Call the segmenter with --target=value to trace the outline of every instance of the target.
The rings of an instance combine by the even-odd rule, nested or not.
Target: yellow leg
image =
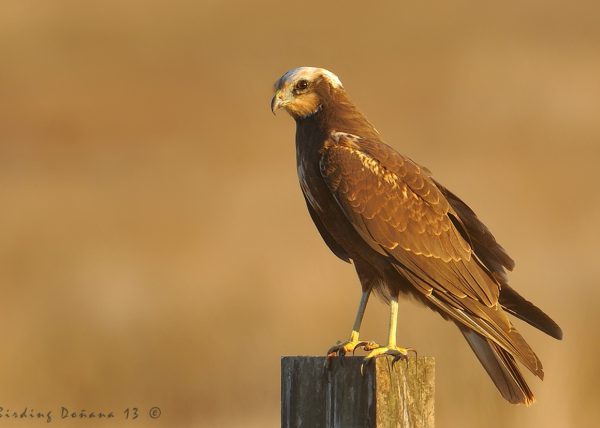
[[[389,329],[388,342],[389,346],[396,346],[397,332],[397,325],[398,307],[398,303],[397,298],[393,298],[390,303],[390,312]]]
[[[355,319],[352,330],[350,340],[353,341],[358,341],[359,333],[366,308],[370,294],[371,290],[369,289],[363,292],[361,298]]]
[[[359,334],[365,310],[367,305],[371,290],[367,290],[363,291],[349,340],[344,342],[339,342],[328,350],[328,357],[339,356],[343,356],[349,352],[353,352],[358,347],[362,347],[366,350],[372,350],[379,346],[373,342],[364,342],[359,341]]]
[[[395,357],[395,359],[399,359],[406,358],[409,351],[414,351],[410,348],[403,348],[396,345],[397,326],[398,308],[398,302],[397,295],[390,300],[390,310],[389,329],[388,342],[387,346],[374,349],[365,357],[365,364],[371,359],[380,355],[390,355]]]

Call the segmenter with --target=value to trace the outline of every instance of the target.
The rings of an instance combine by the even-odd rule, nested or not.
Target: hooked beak
[[[277,90],[274,95],[271,101],[271,109],[273,114],[275,115],[276,111],[280,108],[284,106],[286,104],[283,98],[284,96],[281,90]]]
[[[278,99],[277,98],[277,94],[275,94],[272,99],[271,102],[271,110],[274,115],[277,109],[280,108],[280,103]]]

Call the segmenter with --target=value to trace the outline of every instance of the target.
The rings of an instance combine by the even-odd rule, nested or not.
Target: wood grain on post
[[[330,361],[329,368],[325,367],[326,357],[282,357],[281,367],[282,371],[281,393],[282,406],[281,410],[282,428],[434,428],[434,375],[435,363],[433,357],[414,357],[392,364],[392,356],[378,357],[365,366],[361,375],[361,367],[364,357],[352,357],[334,358]]]

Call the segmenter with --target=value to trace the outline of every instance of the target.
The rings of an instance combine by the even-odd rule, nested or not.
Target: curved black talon
[[[361,341],[360,343],[359,341],[352,351],[352,354],[354,357],[356,349],[360,347],[364,347],[368,342]]]
[[[407,355],[400,354],[393,357],[392,366],[398,361],[405,360],[408,362],[409,355],[408,354],[412,352],[416,358],[418,356],[417,351],[416,349],[412,348],[406,348],[407,354]]]
[[[377,348],[380,346],[376,343],[371,341],[360,341],[362,342],[358,342],[354,349],[352,351],[353,357],[355,354],[355,352],[357,348],[362,348],[362,350],[367,352]]]
[[[364,376],[364,368],[366,364],[367,363],[363,361],[361,364],[360,369],[361,376]]]
[[[341,341],[337,341],[336,344],[328,349],[327,354],[328,357],[333,356],[332,354],[336,354],[339,352],[340,348],[340,346],[342,343]]]
[[[395,356],[394,355],[392,362],[392,367],[394,366],[397,361],[405,360],[408,361],[408,357],[409,356],[400,354]]]
[[[370,363],[372,359],[368,359],[364,358],[362,362],[360,368],[361,376],[364,376],[364,368]]]

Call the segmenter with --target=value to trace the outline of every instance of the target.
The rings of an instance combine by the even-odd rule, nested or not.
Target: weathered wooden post
[[[435,362],[433,357],[411,357],[407,360],[397,361],[394,365],[392,357],[378,357],[365,366],[361,375],[362,357],[333,358],[326,368],[326,357],[299,357],[282,357],[281,408],[282,428],[434,428],[434,376]]]

